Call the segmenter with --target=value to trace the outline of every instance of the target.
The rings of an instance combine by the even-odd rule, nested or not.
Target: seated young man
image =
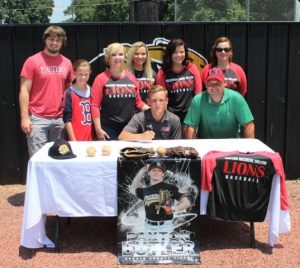
[[[148,92],[147,102],[150,107],[150,109],[140,112],[134,115],[130,121],[124,128],[117,139],[122,140],[150,140],[157,139],[155,140],[168,139],[181,139],[181,126],[179,117],[172,113],[167,111],[168,99],[168,94],[167,90],[163,87],[158,85],[154,85]]]

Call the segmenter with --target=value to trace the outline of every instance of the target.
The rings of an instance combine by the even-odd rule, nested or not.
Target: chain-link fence
[[[263,0],[265,1],[257,0],[178,0],[174,2],[174,6],[176,5],[174,16],[174,21],[203,21],[207,22],[214,21],[288,21],[299,21],[299,0]]]
[[[77,21],[81,21],[85,19],[89,21],[134,21],[138,20],[143,21],[151,20],[151,16],[149,19],[149,14],[157,12],[158,16],[153,16],[152,20],[169,21],[198,22],[215,22],[219,21],[223,22],[242,21],[299,21],[299,9],[300,7],[299,0],[208,0],[136,0],[102,1],[93,1],[93,5],[89,5],[89,1],[81,2],[73,1],[73,7],[71,8],[66,6],[65,9],[73,10],[72,16]],[[133,15],[138,13],[145,14],[145,19]]]
[[[194,22],[222,22],[245,21],[299,21],[300,7],[300,0],[64,0],[45,0],[43,5],[28,5],[28,1],[19,1],[18,2],[12,1],[0,1],[0,24],[37,23],[43,23],[48,22],[51,15],[50,22],[58,23],[63,22],[67,23],[80,22],[115,22],[138,21],[171,21]],[[32,1],[37,4],[38,0]]]
[[[153,21],[157,20],[162,21],[199,22],[222,22],[245,21],[300,21],[300,0],[204,0],[125,0],[97,1],[88,0],[84,1],[73,1],[68,4],[55,5],[51,22],[79,22],[124,21]],[[139,11],[139,18],[136,15]],[[153,14],[152,19],[150,14]]]

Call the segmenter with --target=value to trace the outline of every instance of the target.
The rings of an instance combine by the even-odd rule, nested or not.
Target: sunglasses
[[[216,48],[215,50],[218,52],[223,52],[221,51],[227,52],[231,51],[231,48],[227,47],[223,48]]]

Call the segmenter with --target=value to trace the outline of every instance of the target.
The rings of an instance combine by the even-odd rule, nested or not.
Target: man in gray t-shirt
[[[148,95],[147,102],[151,109],[144,111],[140,112],[134,115],[130,121],[124,128],[117,139],[122,140],[148,140],[157,139],[155,140],[164,139],[181,139],[181,126],[179,117],[172,113],[167,110],[168,98],[167,94],[168,94],[167,90],[161,86],[155,85],[148,91]]]

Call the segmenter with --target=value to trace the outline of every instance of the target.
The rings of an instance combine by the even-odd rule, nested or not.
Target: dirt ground
[[[117,264],[117,256],[116,218],[73,218],[71,224],[67,223],[66,218],[61,221],[60,252],[50,249],[28,249],[20,246],[20,238],[23,210],[25,185],[8,185],[0,187],[0,267],[102,267],[129,267]],[[299,241],[300,235],[300,179],[287,181],[289,196],[291,221],[292,229],[289,233],[280,235],[278,243],[273,249],[266,244],[268,233],[268,223],[255,223],[256,248],[250,248],[249,231],[249,225],[245,223],[231,223],[212,220],[205,216],[200,217],[200,227],[201,267],[300,267],[300,245]],[[138,265],[134,267],[153,267],[157,268],[166,267],[199,267],[195,265],[184,266],[180,265]],[[54,218],[49,217],[47,228],[50,236],[54,229]]]

